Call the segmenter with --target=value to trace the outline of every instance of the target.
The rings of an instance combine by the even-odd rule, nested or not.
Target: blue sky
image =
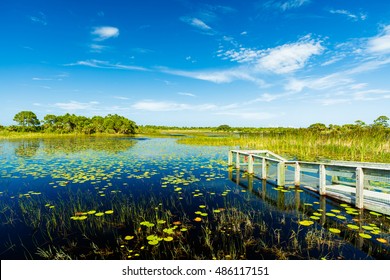
[[[141,125],[214,126],[220,125],[265,127],[272,126],[305,127],[313,123],[342,124],[362,120],[369,124],[380,115],[390,115],[390,1],[367,0],[299,0],[231,1],[147,0],[140,1],[98,0],[93,1],[57,0],[1,0],[0,5],[0,27],[2,39],[0,46],[0,125],[13,124],[13,115],[22,110],[32,110],[41,119],[47,114],[63,114],[67,112],[87,116],[119,113]]]

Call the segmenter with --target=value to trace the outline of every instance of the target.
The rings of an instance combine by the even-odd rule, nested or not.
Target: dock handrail
[[[268,150],[229,150],[228,165],[232,166],[235,160],[235,166],[238,170],[242,166],[247,166],[247,170],[249,174],[255,174],[255,166],[261,166],[261,179],[268,180],[268,171],[269,165],[276,165],[276,174],[274,182],[277,186],[282,186],[286,185],[286,174],[291,175],[292,169],[294,169],[293,182],[294,186],[301,186],[302,182],[301,177],[310,178],[315,187],[308,186],[306,187],[318,191],[320,195],[326,195],[333,196],[350,203],[354,202],[357,208],[365,208],[390,214],[390,164],[340,161],[319,162],[301,161],[294,161],[288,160]],[[327,182],[331,179],[330,186]],[[233,160],[234,154],[237,156]],[[369,185],[374,182],[374,186]],[[240,159],[244,157],[243,161]]]

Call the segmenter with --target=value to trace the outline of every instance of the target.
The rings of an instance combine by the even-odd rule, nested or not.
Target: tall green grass
[[[216,137],[200,136],[183,138],[178,140],[179,143],[186,144],[228,146],[229,148],[250,149],[264,149],[269,150],[284,156],[290,159],[313,161],[330,159],[335,160],[341,160],[371,162],[377,162],[390,163],[390,135],[388,130],[373,129],[348,131],[344,132],[330,132],[325,133],[306,129],[299,129],[295,130],[278,132],[251,134],[242,134],[238,135],[232,134],[225,134],[225,137]]]

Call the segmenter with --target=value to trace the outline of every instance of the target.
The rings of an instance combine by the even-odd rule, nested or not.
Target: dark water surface
[[[294,186],[279,188],[227,167],[228,147],[191,146],[176,144],[175,139],[121,138],[67,138],[60,139],[0,141],[0,259],[323,259],[390,259],[390,217],[357,210],[352,206],[330,200]]]

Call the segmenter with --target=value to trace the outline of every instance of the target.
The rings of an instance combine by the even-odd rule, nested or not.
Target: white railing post
[[[239,169],[240,167],[240,154],[238,151],[236,154],[236,168]]]
[[[249,174],[253,174],[254,172],[254,159],[252,154],[249,154],[248,159],[248,172]]]
[[[263,156],[262,161],[262,173],[261,178],[265,180],[266,178],[267,180],[267,165],[266,167],[267,163],[266,160]]]
[[[294,182],[295,186],[300,186],[300,165],[298,161],[295,163],[295,167]]]
[[[325,166],[324,164],[320,164],[319,169],[319,194],[322,195],[326,195],[326,171]]]
[[[233,164],[233,152],[231,149],[228,154],[228,166],[232,166]]]
[[[282,160],[282,162],[278,162],[277,167],[277,185],[280,186],[284,186],[285,184],[285,164]]]
[[[356,170],[356,195],[355,206],[360,209],[362,209],[364,205],[364,173],[362,168],[361,167],[357,167]]]

